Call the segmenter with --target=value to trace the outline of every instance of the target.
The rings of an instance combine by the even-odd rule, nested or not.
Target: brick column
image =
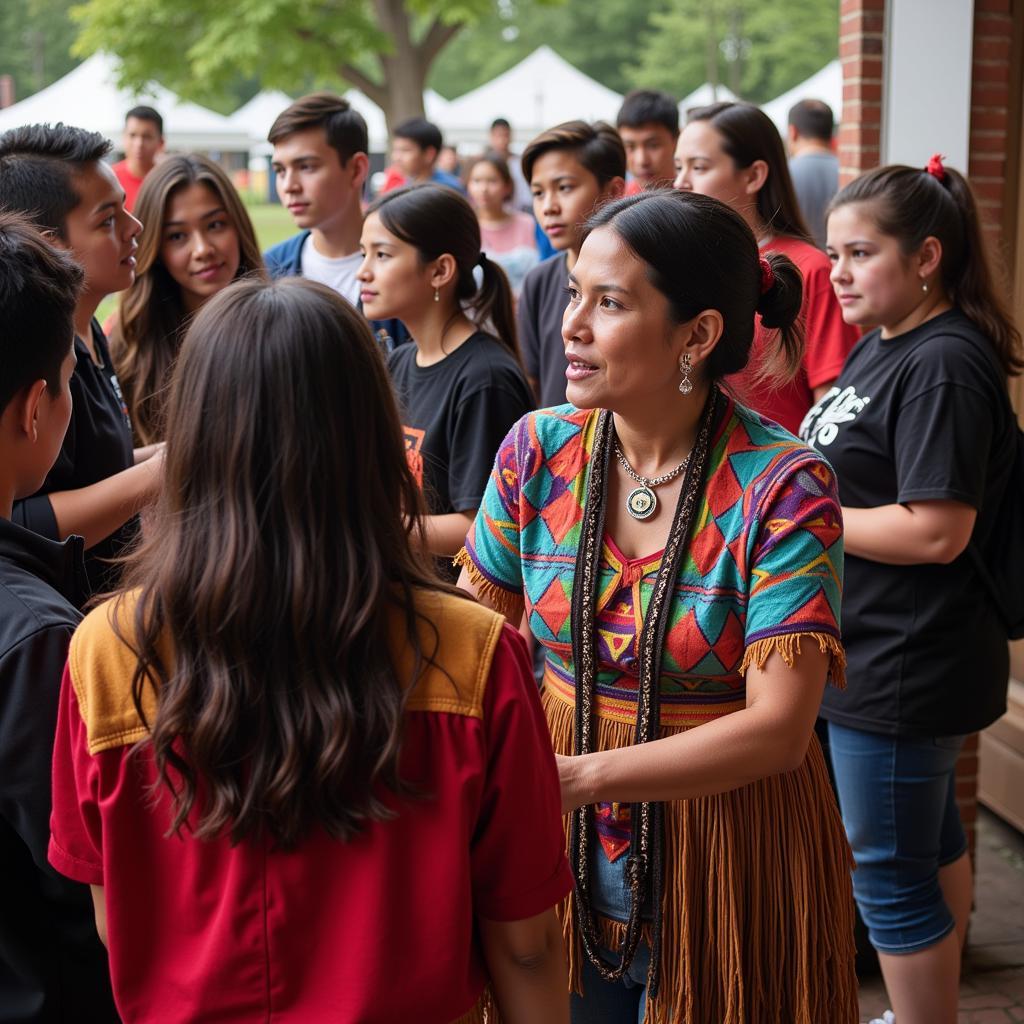
[[[1012,269],[1010,248],[1015,230],[1015,183],[1008,175],[1015,156],[1008,151],[1014,137],[1012,128],[1015,115],[1019,115],[1018,98],[1013,87],[1014,28],[1010,0],[975,0],[969,166],[966,170],[978,199],[986,233],[996,255],[1002,258],[1007,270]]]
[[[1021,45],[1020,32],[1015,30],[1011,0],[975,0],[971,92],[971,113],[968,176],[979,202],[981,218],[997,271],[1003,271],[1008,284],[1013,268],[1017,201],[1015,136],[1014,127],[1020,119],[1020,75],[1014,69]],[[973,854],[977,813],[978,767],[978,736],[972,736],[966,745],[957,766],[956,792],[958,804]]]
[[[840,123],[838,150],[840,165],[840,185],[845,184],[862,172],[880,164],[882,107],[885,0],[841,0],[839,50],[843,75],[843,106]]]

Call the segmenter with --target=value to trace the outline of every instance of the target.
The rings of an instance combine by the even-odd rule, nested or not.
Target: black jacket
[[[48,864],[51,764],[59,693],[70,637],[81,616],[76,609],[88,592],[80,537],[59,544],[0,518],[0,1022],[118,1022],[111,993],[106,953],[97,936],[89,888],[59,876]]]

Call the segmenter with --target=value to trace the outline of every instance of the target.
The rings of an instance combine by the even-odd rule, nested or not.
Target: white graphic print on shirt
[[[799,434],[806,443],[819,448],[830,445],[838,435],[839,425],[853,421],[871,401],[870,396],[859,397],[854,387],[848,386],[843,389],[832,387],[815,406],[810,409],[801,424]]]

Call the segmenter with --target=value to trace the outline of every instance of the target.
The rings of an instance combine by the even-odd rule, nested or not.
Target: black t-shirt
[[[107,955],[97,936],[93,906],[88,887],[59,875],[47,861],[51,804],[51,764],[61,681],[71,635],[82,616],[75,609],[85,598],[86,579],[79,538],[61,545],[0,518],[0,863],[4,885],[0,897],[0,1022],[54,1022],[76,1020],[109,1024],[119,1021],[111,994]]]
[[[799,434],[829,459],[837,474],[842,506],[864,508],[931,500],[955,500],[979,510],[972,541],[984,547],[989,541],[995,515],[1008,483],[1016,426],[1002,374],[989,343],[959,311],[953,309],[900,336],[883,340],[877,330],[864,337],[851,353],[835,385],[805,417]],[[973,732],[993,722],[1005,709],[1008,657],[1005,630],[966,551],[950,564],[888,565],[846,554],[841,626],[848,659],[847,690],[827,689],[821,715],[840,724],[884,734],[953,735]]]
[[[134,461],[132,433],[127,411],[102,330],[94,319],[91,326],[98,366],[81,338],[74,338],[77,366],[70,382],[73,407],[68,429],[56,461],[37,494],[15,503],[12,521],[51,539],[60,540],[55,516],[48,495],[55,492],[79,489],[107,478],[133,465]],[[137,520],[133,518],[114,534],[89,549],[86,555],[87,574],[93,593],[109,589],[116,584],[117,572],[106,560],[121,554],[125,545],[135,534]]]
[[[567,254],[563,252],[549,258],[530,271],[524,279],[517,307],[517,319],[522,357],[527,374],[539,382],[540,404],[544,408],[564,404],[566,400],[566,362],[561,331],[563,315],[568,303],[567,285],[568,281]]]
[[[428,513],[474,512],[479,508],[500,444],[514,423],[533,408],[533,397],[521,368],[506,348],[492,336],[478,331],[442,360],[425,368],[416,364],[417,347],[413,344],[399,346],[389,356],[389,367],[399,404],[409,461],[425,494]]]

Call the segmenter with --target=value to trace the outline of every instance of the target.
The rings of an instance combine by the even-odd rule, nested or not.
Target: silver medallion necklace
[[[653,515],[657,507],[657,500],[653,488],[671,481],[686,469],[690,456],[686,456],[679,465],[668,473],[654,478],[646,478],[638,474],[629,463],[616,439],[614,447],[615,454],[620,464],[629,477],[641,486],[630,491],[626,499],[626,509],[634,519],[644,520]]]

